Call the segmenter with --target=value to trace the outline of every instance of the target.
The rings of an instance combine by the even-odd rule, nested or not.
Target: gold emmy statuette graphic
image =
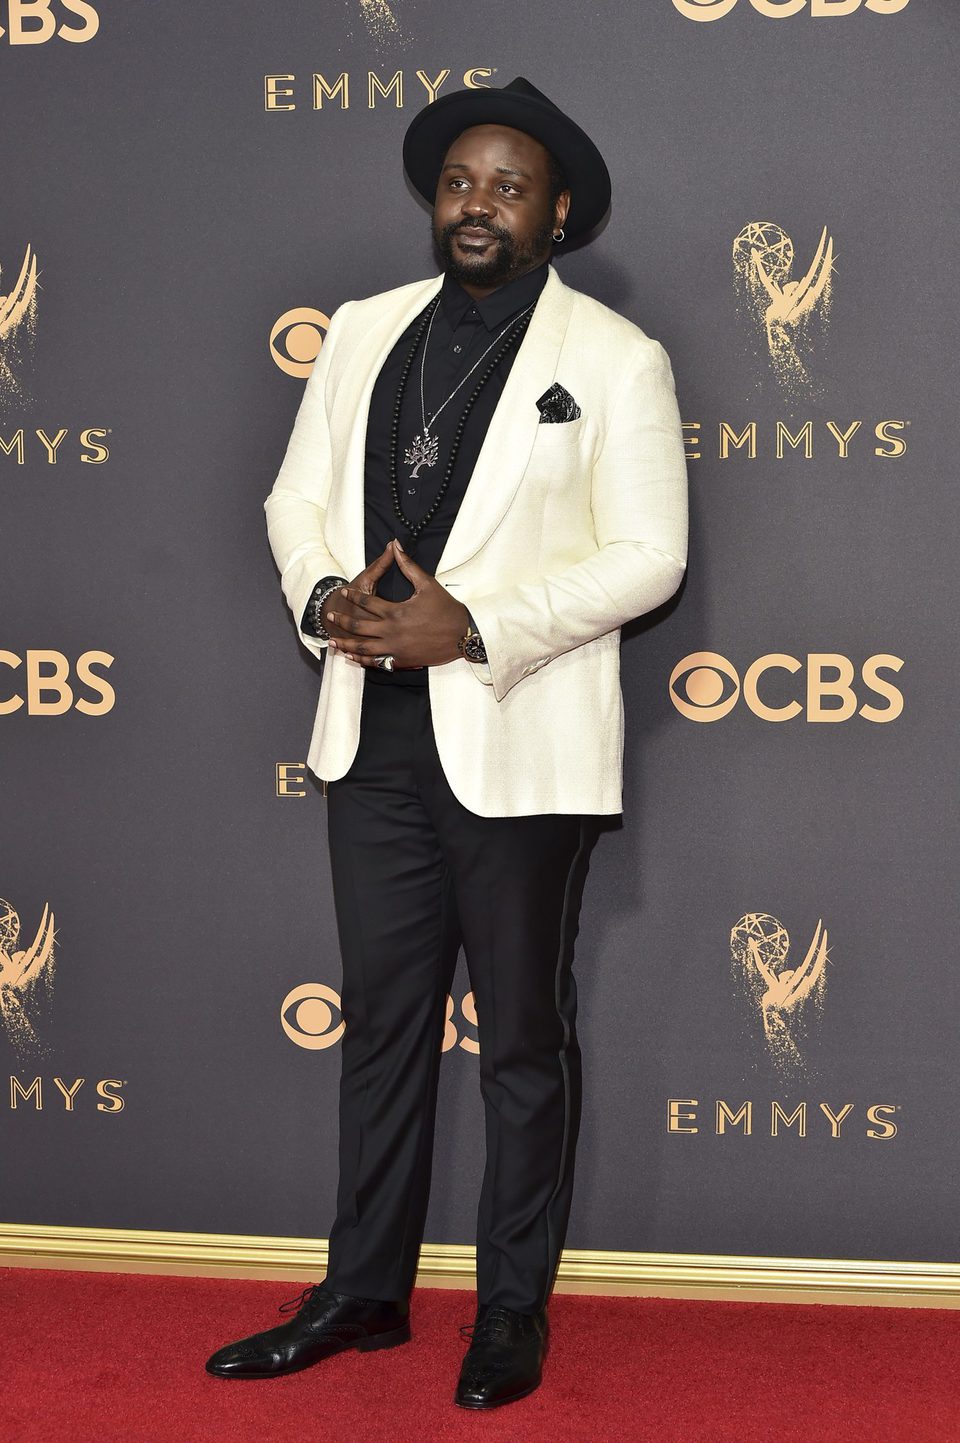
[[[810,396],[823,394],[805,363],[813,346],[812,323],[817,319],[824,328],[829,324],[832,301],[833,241],[824,226],[812,261],[801,280],[789,278],[794,262],[794,248],[790,236],[773,222],[752,222],[744,226],[733,242],[732,255],[736,289],[742,305],[753,322],[762,328],[775,377],[788,392]]]
[[[38,983],[43,982],[48,992],[52,989],[55,961],[55,935],[53,915],[46,903],[33,943],[26,950],[16,950],[21,928],[19,915],[7,901],[0,899],[0,1021],[17,1051],[38,1047],[37,1034],[28,1014]]]
[[[361,15],[368,32],[373,39],[380,44],[403,39],[401,27],[388,0],[359,0]]]
[[[17,282],[8,294],[0,294],[0,401],[19,398],[23,392],[14,374],[13,366],[24,331],[31,342],[35,336],[37,307],[38,273],[36,255],[28,243]],[[0,269],[0,286],[2,286],[2,269]]]
[[[778,919],[767,914],[749,913],[740,918],[731,930],[730,943],[732,963],[751,1000],[760,1010],[767,1049],[774,1067],[785,1077],[802,1073],[805,1065],[800,1046],[809,1020],[807,1013],[809,1006],[822,1015],[826,984],[827,932],[819,920],[802,963],[796,968],[788,966],[790,941],[787,931]]]

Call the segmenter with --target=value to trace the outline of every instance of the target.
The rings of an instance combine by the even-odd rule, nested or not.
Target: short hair
[[[549,198],[551,205],[555,203],[561,192],[569,189],[569,184],[563,169],[556,157],[552,152],[548,150],[548,180]]]

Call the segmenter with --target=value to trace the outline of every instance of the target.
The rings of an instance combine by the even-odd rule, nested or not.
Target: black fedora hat
[[[553,154],[565,174],[571,194],[571,205],[563,227],[568,240],[584,235],[599,222],[609,207],[611,192],[610,174],[599,150],[586,133],[542,92],[521,76],[504,87],[465,89],[445,95],[419,111],[408,127],[403,142],[403,164],[412,183],[423,198],[433,206],[442,163],[451,144],[466,128],[483,124],[496,124],[518,129],[534,137]]]

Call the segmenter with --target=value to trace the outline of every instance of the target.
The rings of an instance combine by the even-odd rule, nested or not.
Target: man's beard
[[[511,232],[485,219],[480,222],[457,221],[440,230],[433,227],[433,240],[443,264],[444,271],[461,284],[470,284],[484,288],[500,286],[539,264],[552,239],[554,218],[548,213],[539,229],[524,243],[518,242]],[[466,262],[460,259],[454,251],[454,233],[468,226],[474,229],[482,229],[499,241],[491,256]]]

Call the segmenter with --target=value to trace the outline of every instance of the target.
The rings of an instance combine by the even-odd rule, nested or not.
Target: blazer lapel
[[[350,575],[355,575],[365,568],[364,505],[365,443],[370,402],[374,385],[386,358],[404,330],[442,286],[443,274],[405,288],[404,292],[360,341],[345,367],[332,405],[330,434],[334,476],[341,479],[335,488],[327,514],[326,543],[331,553],[339,559]]]
[[[438,576],[468,561],[492,535],[520,485],[537,432],[540,417],[535,400],[553,383],[573,303],[573,292],[563,284],[551,264],[545,284],[499,400],[437,568]],[[331,413],[331,445],[334,476],[340,478],[327,509],[326,545],[352,576],[365,568],[364,517],[365,438],[372,389],[385,359],[405,328],[441,288],[443,275],[409,286],[356,346],[338,386]]]
[[[573,303],[573,292],[563,284],[552,265],[500,397],[437,568],[437,576],[465,563],[482,547],[496,529],[520,485],[537,433],[540,417],[536,401],[554,381]]]

